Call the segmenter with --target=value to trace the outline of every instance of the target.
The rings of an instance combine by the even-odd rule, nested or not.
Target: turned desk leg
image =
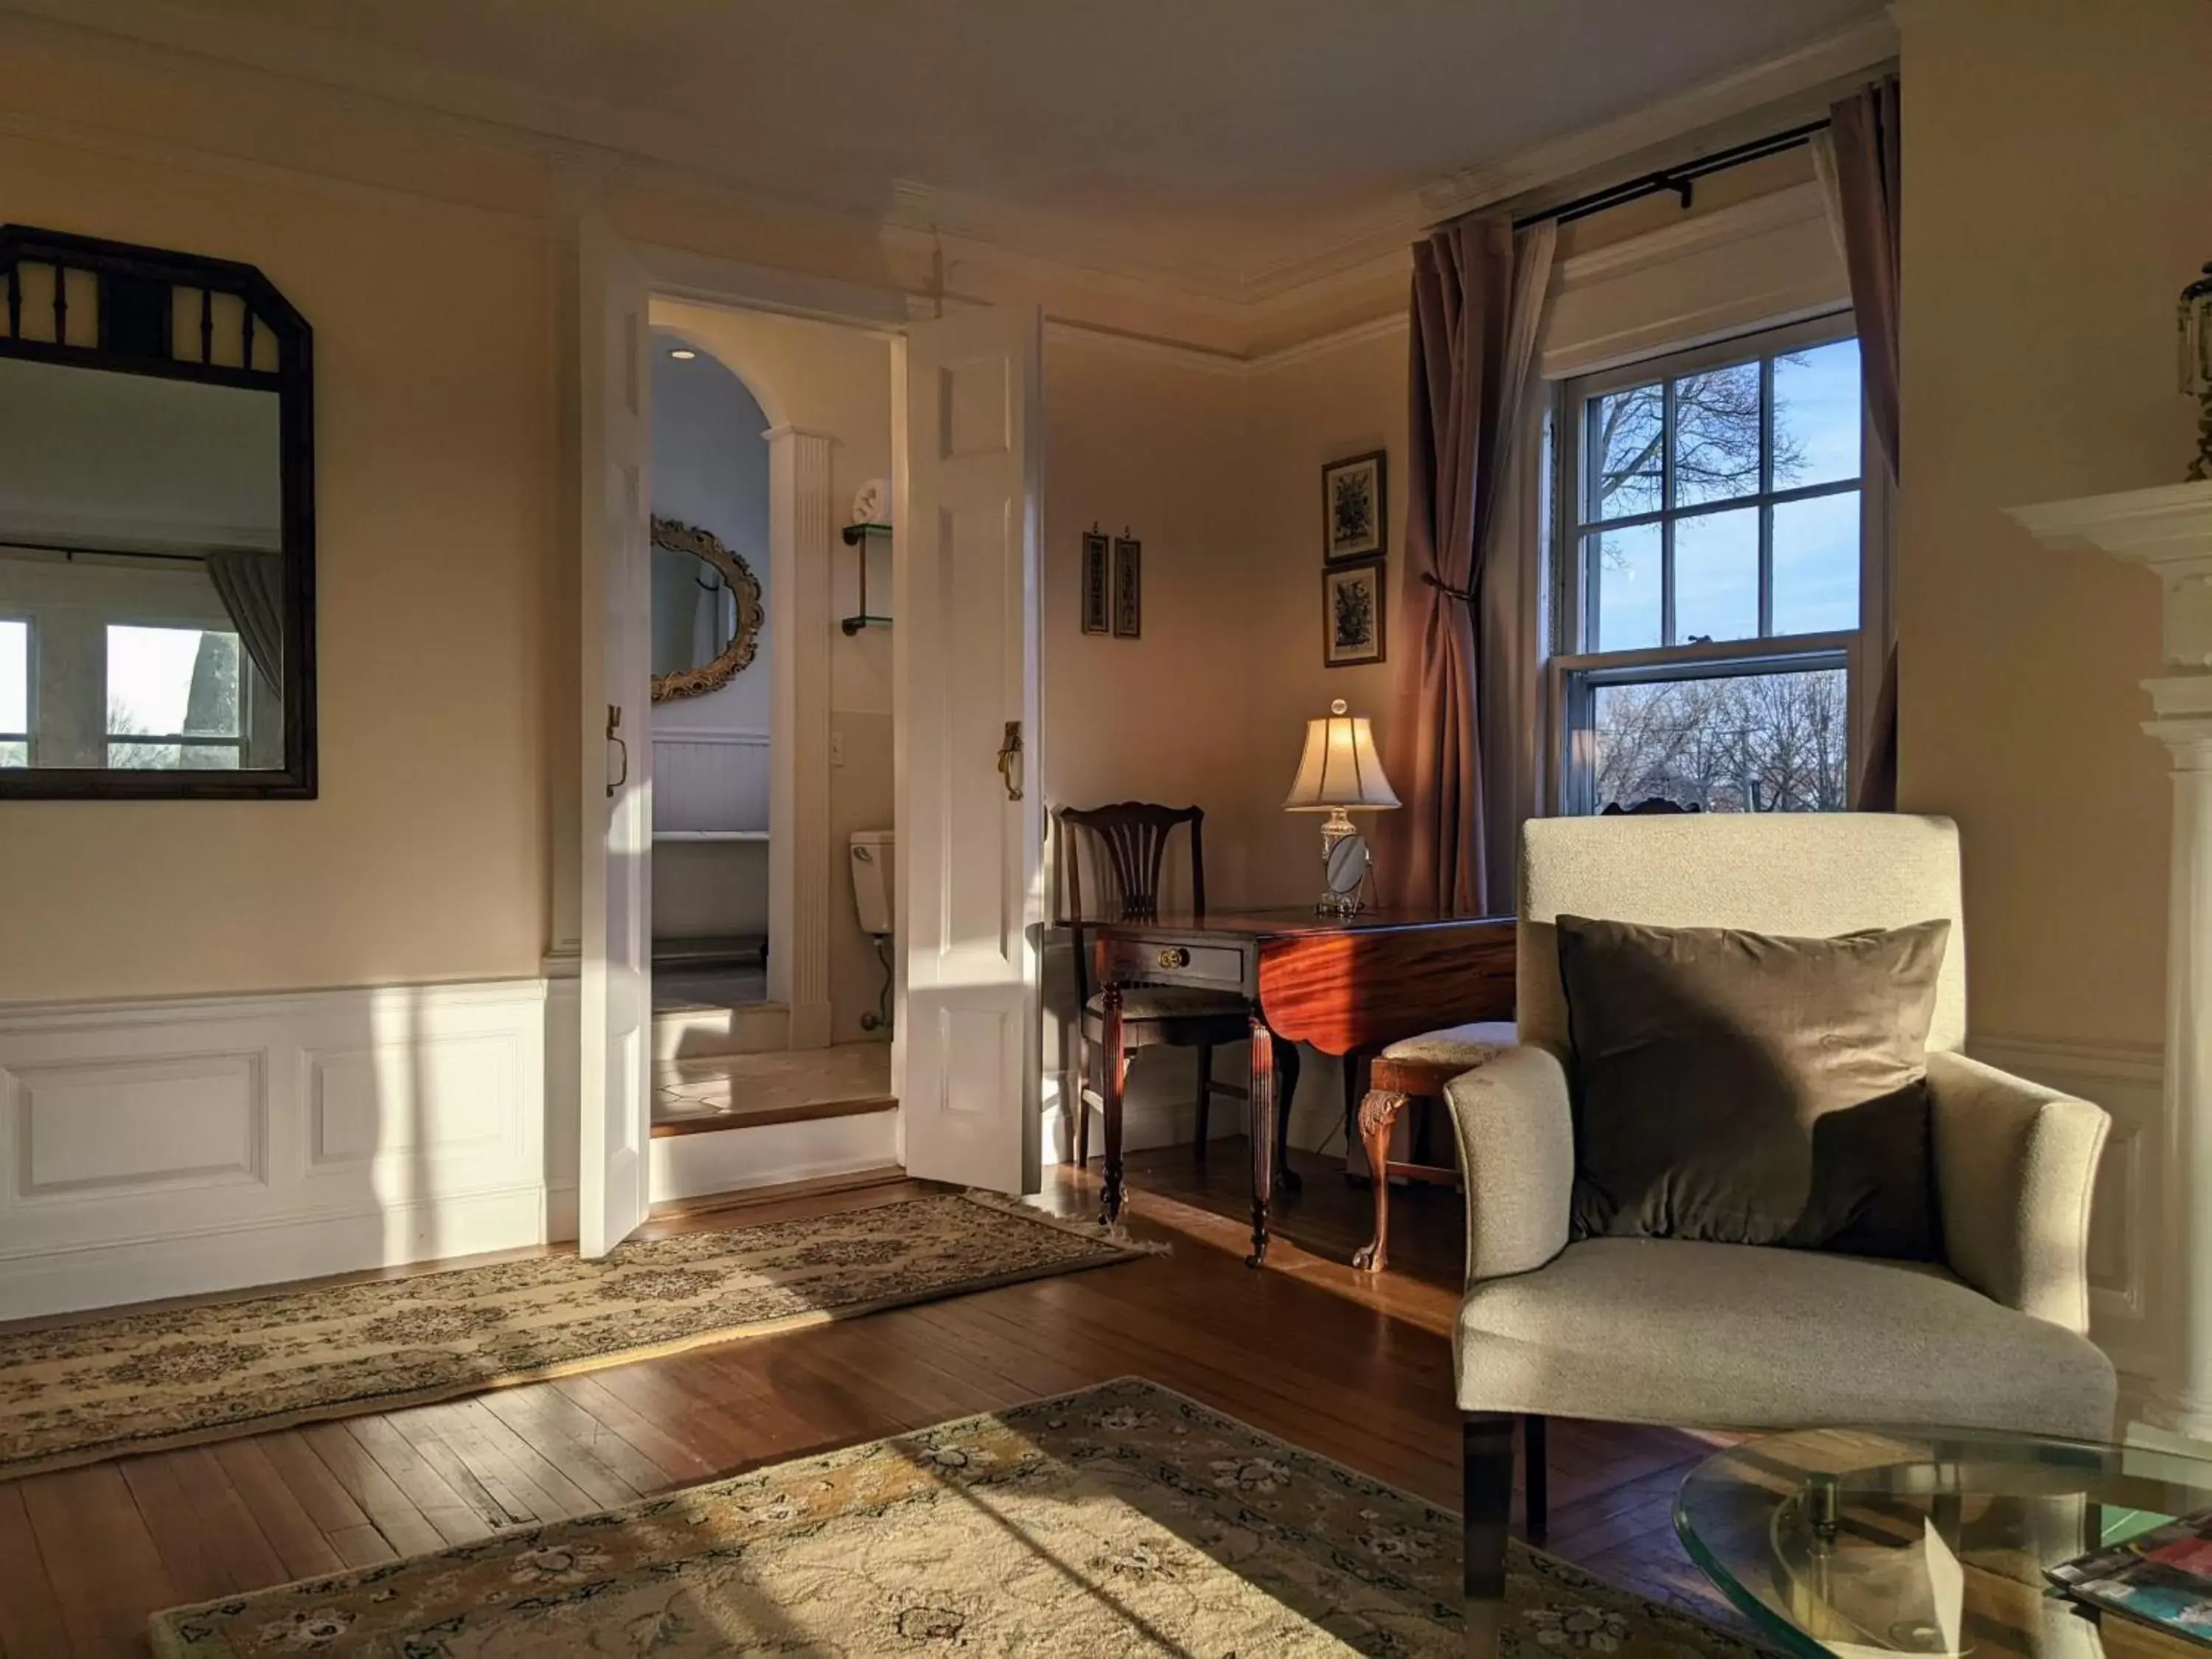
[[[1389,1157],[1395,1123],[1409,1097],[1401,1091],[1370,1088],[1362,1100],[1358,1113],[1358,1128],[1369,1165],[1374,1202],[1374,1232],[1370,1243],[1352,1255],[1354,1268],[1380,1273],[1387,1265],[1389,1190]]]
[[[1251,1021],[1248,1116],[1251,1163],[1252,1250],[1246,1265],[1255,1269],[1264,1264],[1268,1242],[1269,1210],[1274,1188],[1277,1145],[1276,1058],[1273,1033],[1256,1014]]]
[[[1100,1042],[1102,1112],[1103,1136],[1103,1173],[1102,1190],[1102,1223],[1109,1228],[1118,1223],[1123,1200],[1122,1111],[1127,1069],[1123,1028],[1123,994],[1119,985],[1109,985],[1103,994]]]

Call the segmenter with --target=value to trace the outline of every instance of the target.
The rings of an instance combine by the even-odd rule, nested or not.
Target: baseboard
[[[278,1281],[318,1279],[375,1267],[496,1252],[545,1242],[545,1194],[541,1185],[443,1196],[434,1200],[252,1222],[0,1260],[0,1304],[13,1319],[250,1288]]]
[[[557,1222],[573,1228],[573,1176],[566,1214],[546,1176],[546,981],[532,979],[215,997],[0,1006],[0,1320],[538,1244]]]

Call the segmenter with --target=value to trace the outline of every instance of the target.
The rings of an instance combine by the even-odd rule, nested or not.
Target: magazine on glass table
[[[2046,1569],[2046,1577],[2069,1595],[2098,1609],[2112,1611],[2205,1646],[2212,1646],[2212,1509],[2185,1515],[2114,1546],[2094,1551]]]

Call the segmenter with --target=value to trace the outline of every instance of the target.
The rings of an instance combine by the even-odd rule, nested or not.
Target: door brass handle
[[[1191,953],[1187,947],[1175,946],[1163,949],[1158,952],[1158,962],[1160,969],[1170,970],[1182,969],[1189,966]]]
[[[1005,726],[1003,743],[997,757],[997,765],[1010,800],[1018,801],[1024,798],[1019,779],[1023,746],[1021,721],[1007,721]]]
[[[608,798],[613,798],[627,782],[629,766],[629,756],[626,741],[619,733],[622,711],[618,705],[609,705],[605,737],[620,750],[621,771],[617,779],[606,784],[605,792]]]

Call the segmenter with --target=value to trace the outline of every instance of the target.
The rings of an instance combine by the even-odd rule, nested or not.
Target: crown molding
[[[1409,332],[1411,318],[1404,310],[1384,315],[1380,315],[1316,337],[1254,356],[1247,360],[1253,373],[1263,373],[1294,366],[1342,349]]]
[[[1043,325],[1046,342],[1060,341],[1142,361],[1167,363],[1235,379],[1246,377],[1256,360],[1235,353],[1164,338],[1112,329],[1064,317],[1048,315]]]

